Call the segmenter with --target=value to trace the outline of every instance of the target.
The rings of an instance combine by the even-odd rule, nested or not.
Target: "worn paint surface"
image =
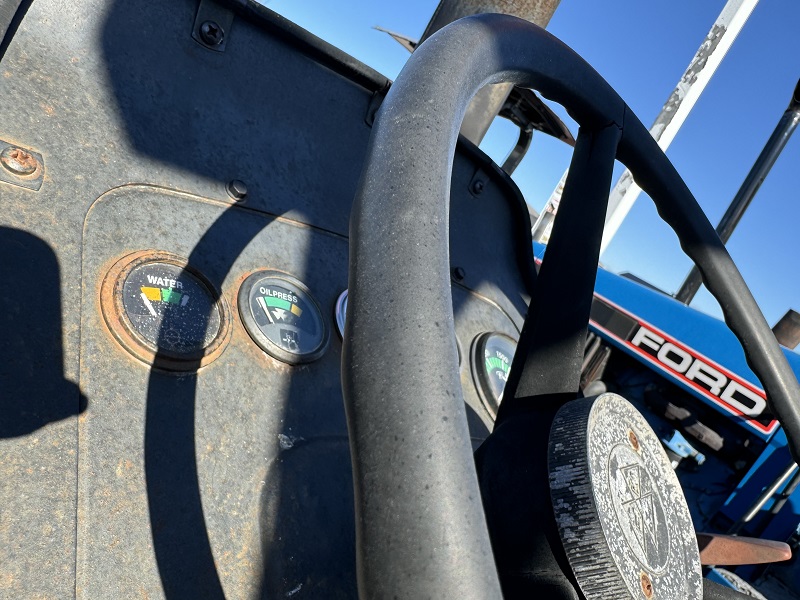
[[[669,146],[698,99],[757,4],[759,0],[729,0],[726,4],[657,117],[650,131],[663,151]],[[605,250],[641,191],[635,183],[629,171],[625,170],[611,191],[601,251]]]
[[[677,478],[658,438],[642,415],[624,399],[616,394],[607,393],[594,398],[576,400],[562,407],[555,419],[550,437],[549,458],[551,494],[558,527],[570,564],[582,590],[588,599],[636,597],[649,589],[654,597],[666,600],[700,599],[702,595],[700,562],[691,518]]]
[[[36,0],[2,60],[0,138],[40,153],[47,168],[39,192],[1,182],[0,245],[0,317],[5,337],[0,353],[0,455],[0,596],[14,598],[190,597],[195,598],[326,597],[355,596],[352,536],[353,508],[349,453],[340,387],[341,340],[334,335],[327,353],[313,364],[292,367],[265,354],[248,337],[236,306],[236,291],[253,270],[279,267],[309,285],[332,329],[335,300],[347,286],[348,221],[370,128],[364,121],[373,93],[387,82],[320,64],[245,20],[236,18],[225,53],[210,52],[191,38],[197,2],[155,3],[136,0]],[[525,305],[515,254],[511,183],[499,186],[500,173],[491,169],[480,200],[468,193],[468,182],[483,164],[459,150],[453,177],[451,260],[465,270],[464,281],[453,286],[457,333],[463,356],[460,372],[476,446],[492,426],[473,387],[467,356],[472,339],[489,329],[517,337]],[[188,259],[224,297],[230,319],[224,341],[186,373],[152,369],[153,355],[133,356],[109,330],[117,325],[113,288],[103,293],[103,281],[119,260],[138,251],[163,251]],[[234,204],[224,187],[233,177],[247,182],[248,198]]]

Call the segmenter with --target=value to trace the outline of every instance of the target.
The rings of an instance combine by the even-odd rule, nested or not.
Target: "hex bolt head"
[[[215,22],[210,20],[202,23],[199,31],[202,41],[209,46],[219,46],[224,39],[224,32],[220,26]]]
[[[18,176],[28,176],[34,173],[39,167],[39,162],[35,157],[21,148],[13,147],[7,147],[0,154],[0,162],[6,170]]]
[[[237,201],[242,201],[246,196],[248,192],[246,185],[242,180],[234,179],[226,184],[226,190],[230,197]]]
[[[455,281],[459,282],[464,280],[465,276],[465,270],[459,266],[452,269],[452,276]]]

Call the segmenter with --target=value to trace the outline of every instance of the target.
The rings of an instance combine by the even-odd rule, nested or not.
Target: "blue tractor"
[[[676,171],[633,112],[600,75],[564,44],[527,20],[496,14],[465,17],[423,41],[394,83],[253,0],[0,0],[0,500],[0,597],[32,599],[495,598],[692,600],[743,597],[741,592],[703,576],[711,566],[771,563],[788,557],[795,498],[779,496],[797,481],[789,463],[800,458],[800,397],[795,356],[782,351],[719,238]],[[615,157],[628,166],[678,237],[723,308],[729,329],[703,315],[704,337],[696,337],[675,301],[596,268]],[[575,144],[570,173],[541,269],[536,270],[527,205],[508,174],[458,132],[471,99],[487,82],[517,85],[500,111],[522,128],[516,162],[535,128]],[[574,141],[531,89],[566,107],[580,127]],[[759,572],[740,574],[758,585]]]
[[[701,284],[700,272],[694,268],[674,297],[627,272],[619,276],[602,268],[598,269],[581,381],[586,396],[613,390],[635,403],[656,429],[680,479],[697,529],[786,541],[795,551],[800,543],[800,472],[791,455],[786,434],[769,408],[764,391],[747,362],[740,344],[725,323],[687,306]],[[716,230],[722,240],[726,242],[800,120],[800,86],[798,82],[789,105]],[[732,576],[727,570],[713,569],[707,575],[728,585],[743,587],[742,579],[755,582],[774,597],[792,597],[800,587],[800,572],[794,560],[774,566],[740,566]],[[772,328],[794,373],[800,374],[800,356],[794,350],[800,341],[800,315],[792,309]],[[539,263],[546,247],[534,244]]]

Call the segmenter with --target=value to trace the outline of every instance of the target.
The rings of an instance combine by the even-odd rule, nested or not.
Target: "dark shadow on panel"
[[[187,373],[180,376],[152,369],[148,386],[144,445],[146,481],[154,550],[164,593],[169,600],[186,599],[221,599],[225,597],[214,560],[203,510],[197,464],[195,425],[197,377],[195,373],[200,364],[186,365]],[[189,266],[204,274],[215,290],[220,290],[224,280],[240,253],[270,220],[235,208],[228,208],[209,228],[188,257]],[[169,334],[164,319],[159,335],[160,341]],[[206,322],[196,326],[204,328],[209,318],[209,314],[199,314],[195,317]],[[170,357],[162,354],[157,360]]]
[[[261,598],[287,597],[302,592],[299,597],[311,598],[348,599],[357,597],[355,567],[355,535],[353,482],[350,474],[350,455],[348,439],[343,436],[339,438],[317,438],[308,442],[300,439],[284,449],[271,466],[265,484],[262,502],[262,546],[265,551],[266,566]]]
[[[295,218],[314,217],[320,227],[346,232],[349,208],[362,163],[368,132],[362,119],[371,97],[350,82],[327,77],[325,70],[288,48],[257,44],[236,51],[237,35],[247,32],[248,24],[237,16],[226,53],[209,52],[191,39],[191,30],[198,4],[195,0],[169,2],[110,1],[102,34],[103,56],[128,143],[150,162],[220,183],[237,176],[250,188],[245,206]],[[344,437],[314,437],[314,431],[346,431],[338,367],[330,353],[340,355],[341,343],[333,333],[328,355],[315,364],[286,368],[290,383],[283,389],[285,412],[276,414],[289,441],[274,439],[276,457],[265,468],[260,523],[247,524],[261,531],[264,571],[257,598],[356,598],[353,484],[348,444]],[[244,595],[241,590],[224,590],[211,545],[211,534],[203,510],[196,446],[197,424],[197,365],[180,376],[153,369],[148,382],[144,446],[146,486],[154,552],[163,590],[167,600],[218,599]],[[269,217],[236,206],[225,210],[189,254],[188,263],[218,290],[243,250],[271,221]],[[324,251],[310,234],[305,269],[308,279],[327,277],[311,260]],[[475,439],[487,434],[478,415],[469,412],[470,429]],[[241,394],[256,395],[241,372]],[[363,108],[346,113],[344,105],[363,100]],[[265,49],[278,54],[264,58]]]
[[[280,28],[258,16],[256,8],[241,1],[233,23],[226,35],[227,46],[224,52],[209,50],[190,37],[199,2],[195,0],[174,0],[169,2],[111,1],[102,34],[103,57],[128,142],[139,154],[220,183],[237,177],[248,185],[248,205],[276,214],[303,213],[321,227],[342,233],[347,230],[348,213],[360,172],[369,129],[364,121],[372,90],[361,89],[303,55]],[[259,35],[250,19],[262,25],[266,31]]]
[[[288,437],[274,440],[277,457],[265,477],[260,523],[251,524],[261,530],[265,569],[259,597],[284,597],[300,584],[319,598],[348,598],[356,595],[352,478],[346,437],[297,439],[297,445]],[[225,598],[225,593],[217,570],[203,509],[196,451],[196,407],[197,375],[193,372],[179,376],[152,369],[148,386],[144,448],[146,482],[155,556],[165,596],[171,600]],[[263,215],[233,207],[221,214],[190,253],[189,266],[203,274],[217,291],[244,248],[273,220]],[[324,385],[303,367],[294,371],[284,402],[287,411],[273,416],[284,423],[284,431],[306,432],[315,430],[319,422],[341,422],[340,430],[345,430],[342,402],[323,401]],[[338,380],[338,371],[320,367],[318,376]],[[242,396],[256,397],[244,380],[240,385]],[[162,328],[160,339],[169,334]],[[314,256],[313,243],[308,256]],[[234,597],[239,590],[228,590]]]
[[[0,348],[0,438],[16,437],[28,434],[50,423],[76,415],[86,409],[87,401],[76,384],[64,379],[59,265],[54,252],[43,240],[29,233],[12,228],[0,227],[0,328],[3,338]]]
[[[318,222],[333,230],[346,230],[348,209],[359,172],[368,130],[360,113],[366,110],[370,95],[283,46],[258,43],[245,47],[242,41],[253,40],[244,19],[236,16],[225,53],[211,52],[190,38],[198,3],[194,0],[168,2],[110,1],[102,30],[103,58],[128,143],[149,161],[221,183],[235,177],[246,181],[249,190],[246,206],[298,218],[311,203]],[[144,447],[147,496],[155,558],[164,593],[169,600],[212,599],[243,595],[241,590],[224,590],[217,568],[203,509],[196,451],[197,365],[180,376],[152,369],[148,381]],[[269,510],[265,509],[260,523],[249,525],[263,532],[266,575],[259,585],[259,597],[288,597],[301,573],[294,566],[301,565],[306,589],[326,589],[317,597],[336,597],[345,588],[347,597],[355,597],[355,561],[353,532],[348,539],[313,526],[326,524],[339,533],[353,528],[352,481],[347,444],[309,441],[302,461],[314,471],[274,469],[268,476]],[[263,215],[236,207],[224,211],[187,257],[190,267],[203,274],[218,291],[240,253],[271,221]],[[338,368],[314,366],[295,369],[285,392],[286,413],[273,416],[283,420],[286,430],[305,431],[316,422],[339,423],[345,432],[342,400],[329,402],[330,410],[318,408],[332,378],[338,383]],[[322,570],[318,552],[325,548],[331,555]],[[337,117],[347,106],[359,119]],[[309,368],[327,378],[324,390]],[[308,257],[320,253],[312,238]],[[242,394],[253,395],[242,380]],[[311,516],[309,504],[321,511]],[[364,108],[352,108],[360,98]],[[325,479],[315,477],[323,470]]]

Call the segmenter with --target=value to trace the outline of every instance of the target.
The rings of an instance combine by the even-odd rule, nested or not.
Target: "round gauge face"
[[[122,304],[125,316],[137,337],[152,350],[182,356],[196,355],[211,344],[219,334],[221,327],[221,315],[212,293],[203,282],[181,266],[164,262],[146,262],[133,268],[128,274],[122,286]]]
[[[248,277],[240,288],[238,301],[240,313],[246,329],[256,344],[273,357],[291,364],[309,362],[318,358],[324,353],[328,342],[328,332],[318,304],[305,285],[290,276],[272,271],[260,271]]]
[[[497,413],[516,349],[517,342],[503,333],[483,333],[474,340],[471,354],[473,378],[484,406],[494,419]]]
[[[222,352],[229,338],[230,322],[225,301],[202,274],[187,265],[186,259],[164,251],[146,250],[133,253],[118,260],[106,274],[101,286],[100,307],[109,330],[120,344],[135,357],[153,366],[173,371],[193,371],[214,361]]]

